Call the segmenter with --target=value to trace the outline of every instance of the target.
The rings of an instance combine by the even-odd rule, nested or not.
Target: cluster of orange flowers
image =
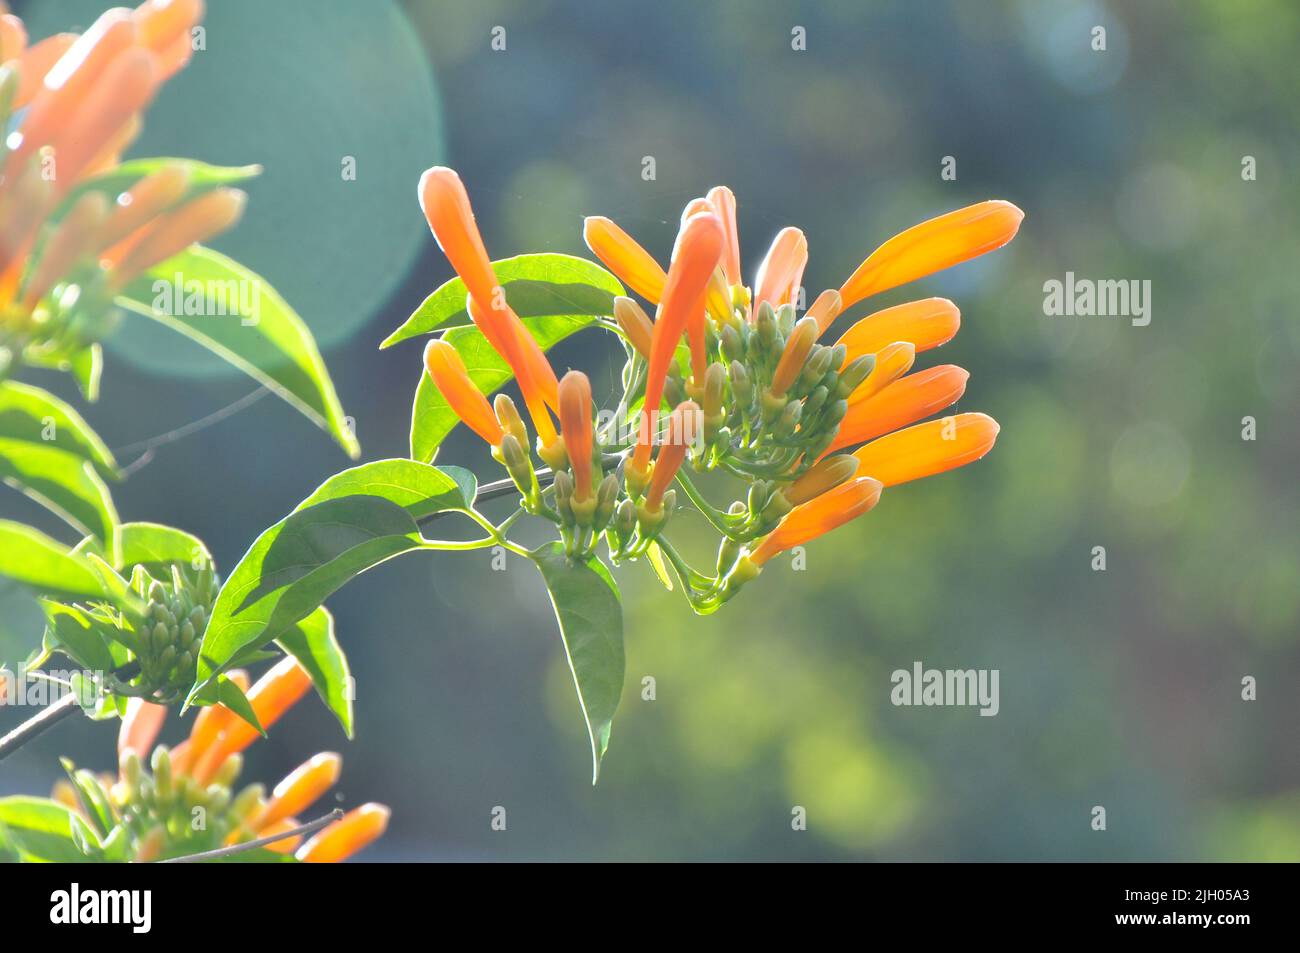
[[[644,401],[635,443],[619,470],[642,527],[660,506],[688,451],[681,435],[686,416],[702,419],[707,438],[725,444],[711,456],[691,452],[699,468],[725,461],[731,435],[721,424],[741,419],[728,405],[753,407],[756,424],[773,432],[780,472],[772,475],[782,505],[764,509],[780,521],[749,519],[749,551],[720,569],[740,584],[775,554],[803,543],[873,508],[885,488],[958,467],[982,457],[995,442],[999,425],[987,415],[969,412],[917,424],[960,399],[969,373],[948,364],[909,374],[917,354],[951,340],[960,325],[959,311],[950,300],[931,298],[881,310],[854,323],[831,347],[816,342],[842,313],[866,298],[1001,247],[1016,234],[1024,213],[1005,201],[987,201],[925,221],[882,244],[840,287],[821,292],[801,319],[795,317],[809,245],[797,227],[778,233],[749,286],[742,280],[734,195],[721,186],[687,205],[667,270],[608,217],[586,218],[583,234],[592,253],[624,283],[656,308],[653,321],[632,298],[617,298],[613,314],[629,345],[630,360],[643,362]],[[420,183],[420,201],[434,235],[468,290],[468,311],[475,324],[514,371],[538,436],[537,454],[557,471],[556,498],[581,518],[580,506],[595,510],[594,532],[623,487],[592,478],[606,448],[594,444],[590,384],[582,371],[570,371],[560,382],[539,347],[505,299],[478,231],[465,189],[454,170],[428,169]],[[427,371],[453,410],[492,447],[515,476],[528,438],[510,400],[499,396],[494,409],[474,385],[451,344],[435,339],[424,352]],[[683,368],[675,357],[684,337],[691,357]],[[666,399],[670,425],[661,427]]]
[[[84,34],[61,33],[29,45],[22,20],[6,11],[0,19],[0,122],[18,121],[0,149],[0,328],[23,343],[50,338],[64,329],[53,325],[59,308],[42,308],[49,294],[76,275],[81,293],[61,305],[87,307],[89,297],[101,304],[143,270],[231,227],[243,212],[245,193],[229,188],[194,190],[184,164],[164,164],[116,196],[77,186],[114,168],[141,128],[141,115],[163,83],[187,63],[192,55],[192,30],[204,14],[203,0],[148,0],[133,10],[114,8],[102,14]]]
[[[130,838],[129,858],[140,862],[191,853],[196,838],[191,828],[194,807],[205,807],[204,832],[215,831],[226,847],[289,832],[303,825],[297,816],[318,800],[338,781],[342,760],[336,753],[318,753],[283,779],[267,797],[261,784],[249,785],[236,795],[232,789],[242,767],[242,753],[259,735],[251,725],[220,703],[201,709],[186,740],[170,750],[154,744],[166,717],[167,707],[132,698],[121,723],[118,742],[119,776],[99,779]],[[267,849],[307,862],[335,862],[345,860],[382,836],[390,812],[384,805],[369,803],[356,808],[303,841],[302,834],[290,834],[267,845]],[[268,728],[309,691],[310,678],[295,659],[286,657],[249,688],[247,674],[237,669],[228,675],[245,694],[262,727]],[[53,798],[84,815],[86,811],[71,783],[59,782]],[[142,758],[152,766],[152,777],[142,773]]]

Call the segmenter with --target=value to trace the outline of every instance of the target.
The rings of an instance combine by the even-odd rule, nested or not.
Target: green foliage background
[[[244,225],[215,244],[272,280],[314,329],[368,459],[405,456],[419,345],[375,348],[449,272],[421,224],[414,189],[419,168],[446,161],[465,177],[494,258],[542,250],[582,254],[581,215],[608,214],[666,258],[682,203],[720,181],[736,189],[748,271],[781,225],[799,224],[810,238],[809,290],[837,284],[878,242],[926,216],[988,197],[1008,198],[1028,213],[1010,249],[873,301],[873,307],[938,293],[962,307],[963,331],[928,363],[957,362],[973,372],[961,409],[990,412],[1003,426],[995,452],[973,468],[891,491],[868,518],[809,548],[806,572],[775,565],[718,615],[698,620],[642,566],[618,573],[626,604],[628,683],[599,787],[589,787],[588,746],[544,592],[533,568],[513,557],[496,573],[485,555],[417,554],[361,577],[329,602],[358,682],[355,744],[318,705],[302,705],[252,750],[247,774],[273,781],[319,748],[343,751],[345,801],[383,800],[395,813],[377,858],[1300,859],[1298,465],[1296,283],[1296,8],[1290,3],[747,3],[376,3],[324,14],[316,3],[212,2],[207,51],[165,91],[136,154],[183,154],[218,163],[264,163]],[[197,533],[227,571],[254,538],[347,461],[290,408],[262,400],[252,410],[165,449],[114,493],[123,519],[157,519]],[[177,351],[138,365],[111,353],[102,404],[84,412],[116,452],[245,394],[248,383],[213,372],[178,338]],[[1001,713],[892,707],[889,673],[912,664],[1001,670]],[[1081,277],[1151,279],[1153,323],[1044,317],[1042,283],[1069,270]],[[61,752],[87,767],[111,764],[111,726],[55,731],[4,764],[0,793],[45,793]],[[593,332],[558,346],[556,367],[581,366],[612,392],[617,372],[614,344]],[[0,592],[0,659],[23,656],[40,632],[23,592]],[[50,0],[23,10],[34,35],[90,19],[104,4]],[[439,457],[495,476],[479,442],[458,430]],[[40,523],[41,513],[7,492],[0,516]],[[210,126],[243,110],[257,117],[212,136]],[[358,180],[339,181],[343,154],[358,156]],[[809,831],[790,831],[791,806],[807,807]],[[1259,700],[1239,700],[1243,675],[1259,679]],[[1107,26],[1107,52],[1088,49],[1093,25]],[[808,52],[790,51],[793,25],[807,27]],[[1089,811],[1105,805],[1109,830],[1092,832]],[[508,832],[489,829],[495,805],[508,808]],[[492,26],[506,27],[507,51],[488,49]],[[940,181],[941,158],[957,158],[957,181]],[[1258,441],[1240,439],[1243,416],[1258,419]],[[1089,569],[1095,545],[1107,547],[1107,572]],[[1257,157],[1258,180],[1241,180],[1244,155]],[[656,181],[639,177],[645,155],[656,157]],[[40,380],[80,407],[66,381]],[[656,679],[656,701],[641,701],[643,677]]]

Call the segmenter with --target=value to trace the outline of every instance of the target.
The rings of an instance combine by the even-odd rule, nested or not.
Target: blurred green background
[[[404,455],[420,347],[375,348],[449,272],[418,212],[414,183],[426,165],[452,164],[465,179],[494,258],[543,249],[582,254],[581,216],[609,214],[665,259],[683,203],[719,182],[736,190],[747,274],[779,227],[795,223],[809,236],[809,295],[840,282],[879,242],[923,218],[985,198],[1008,198],[1028,214],[1008,249],[857,306],[850,316],[926,295],[953,297],[964,313],[960,336],[917,364],[955,362],[973,371],[961,409],[990,412],[1003,426],[996,450],[977,466],[888,492],[870,516],[809,547],[806,572],[776,564],[718,615],[698,620],[640,564],[618,573],[626,597],[628,684],[599,787],[590,787],[586,737],[542,586],[525,563],[494,573],[485,554],[406,557],[362,577],[329,601],[358,682],[358,739],[349,745],[321,705],[306,701],[251,750],[246,776],[272,782],[318,749],[343,752],[342,803],[380,800],[393,806],[392,826],[369,859],[874,859],[883,860],[1300,859],[1300,565],[1297,281],[1299,9],[1291,2],[750,3],[374,2],[210,1],[206,50],[163,91],[133,152],[265,164],[244,224],[215,244],[272,280],[315,330],[368,459]],[[123,518],[169,522],[205,537],[227,570],[259,532],[347,462],[331,442],[279,401],[269,400],[165,448],[115,493]],[[197,419],[253,390],[178,338],[128,323],[109,356],[101,403],[86,415],[116,449]],[[889,674],[918,660],[931,667],[999,669],[1001,712],[891,706]],[[117,725],[63,725],[3,764],[0,793],[43,792],[59,774],[56,754],[107,769]],[[1043,283],[1066,275],[1152,281],[1152,322],[1043,316]],[[40,624],[25,592],[0,592],[0,659],[19,659],[39,639]],[[87,25],[107,4],[86,0],[14,4],[34,36]],[[582,366],[608,394],[617,378],[613,341],[593,332],[555,351],[556,367]],[[497,476],[476,438],[458,431],[441,456]],[[0,515],[61,528],[6,491]],[[1242,677],[1258,678],[1258,701],[1241,700]],[[507,808],[508,831],[490,830],[493,807]],[[1107,831],[1090,829],[1093,805],[1107,808]],[[791,830],[793,806],[807,808],[808,830]],[[1091,570],[1094,546],[1106,547],[1107,571]],[[807,51],[791,50],[793,27],[806,28]],[[1257,419],[1258,440],[1241,439],[1244,416]],[[943,157],[956,158],[956,181],[940,179]],[[656,157],[656,180],[641,179],[642,157]],[[1242,157],[1256,157],[1257,179],[1242,180]],[[356,157],[357,180],[341,179],[344,156]],[[1106,51],[1090,48],[1096,25],[1106,27]],[[505,27],[506,50],[490,49],[495,26]],[[67,380],[41,379],[70,397]]]

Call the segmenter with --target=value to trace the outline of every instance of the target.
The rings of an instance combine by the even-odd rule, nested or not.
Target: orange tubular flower
[[[911,228],[890,239],[873,252],[840,288],[840,295],[846,308],[869,296],[947,268],[1002,246],[1014,237],[1024,216],[1020,209],[1008,202],[995,200],[979,203],[929,220]]]
[[[326,752],[317,754],[287,776],[273,789],[271,799],[249,826],[261,834],[269,827],[308,808],[336,783],[341,773],[342,759],[337,753]]]
[[[598,215],[584,218],[583,237],[588,247],[605,266],[634,291],[653,304],[658,304],[662,298],[667,277],[662,267],[645,249],[612,220]]]
[[[118,196],[100,236],[100,245],[108,250],[181,200],[189,188],[190,174],[185,166],[177,164],[164,166],[141,179],[127,191]]]
[[[224,705],[216,704],[201,709],[195,719],[189,738],[172,751],[173,767],[178,771],[187,771],[189,765],[198,761],[229,724],[230,720],[239,717]],[[249,688],[249,678],[244,670],[233,670],[227,673],[227,678],[246,694]]]
[[[21,19],[11,14],[5,13],[0,16],[0,63],[4,63],[21,56],[26,48],[28,38],[25,27]]]
[[[311,684],[310,676],[295,659],[286,656],[253,685],[247,696],[253,710],[264,729],[272,725],[305,694]],[[207,783],[230,755],[241,752],[259,736],[256,729],[238,716],[227,720],[220,735],[197,759],[193,775],[202,783]]]
[[[534,339],[520,323],[519,333],[532,347],[525,350],[519,366],[512,365],[527,409],[544,447],[552,445],[556,438],[556,430],[548,406],[558,407],[558,389],[553,370]],[[501,324],[493,313],[483,310],[470,294],[466,301],[467,310],[474,323],[497,352],[510,363],[505,350],[514,346],[510,344],[513,332],[510,324]],[[506,312],[516,322],[520,321],[507,306]]]
[[[749,557],[751,562],[759,566],[781,552],[806,543],[869,511],[879,500],[883,487],[879,480],[868,477],[859,477],[840,485],[791,510],[768,536],[764,537]]]
[[[259,839],[284,833],[302,826],[300,821],[295,817],[288,817],[262,827],[256,832]],[[300,834],[278,840],[266,845],[266,849],[283,854],[293,854],[302,842],[304,837]]]
[[[647,374],[641,428],[630,466],[643,475],[648,467],[656,417],[661,404],[667,371],[678,343],[692,314],[703,310],[706,286],[722,252],[724,236],[721,224],[715,214],[700,214],[692,217],[684,226],[678,239],[678,253],[670,267],[663,297],[656,316]]]
[[[805,362],[818,334],[817,320],[806,316],[797,322],[786,343],[772,377],[771,392],[778,397],[783,396],[802,370]]]
[[[115,287],[120,288],[148,268],[177,254],[196,242],[200,242],[233,226],[242,215],[247,199],[246,193],[238,189],[218,188],[202,195],[157,219],[139,240],[131,245],[113,265],[109,282]]]
[[[734,193],[726,186],[716,186],[708,192],[707,197],[720,221],[724,232],[725,242],[722,264],[727,283],[731,285],[741,284],[741,266],[736,215],[736,203]]]
[[[315,835],[296,852],[297,859],[304,862],[340,862],[358,852],[380,837],[386,828],[390,815],[389,809],[381,804],[369,803],[356,808]]]
[[[755,308],[765,300],[775,307],[790,301],[794,290],[798,288],[808,257],[808,247],[806,238],[800,228],[786,227],[779,232],[756,274],[754,301]]]
[[[700,410],[697,404],[688,400],[679,405],[673,412],[669,420],[667,437],[657,454],[644,502],[647,510],[656,514],[661,507],[664,495],[684,460],[691,438],[697,433]]]
[[[820,294],[804,316],[812,318],[816,321],[820,335],[832,324],[842,311],[842,303],[838,290],[828,289]]]
[[[570,370],[559,383],[559,412],[562,437],[574,479],[574,500],[585,501],[592,495],[593,432],[591,387],[587,377],[582,371]]]
[[[850,405],[835,439],[828,449],[827,453],[861,443],[913,423],[948,407],[963,395],[970,372],[954,365],[942,365],[900,378],[873,397]]]
[[[903,304],[881,310],[859,320],[848,329],[836,343],[846,345],[848,362],[863,354],[875,353],[892,342],[905,341],[912,343],[918,353],[940,346],[953,338],[960,327],[960,313],[956,305],[948,299],[935,297]]]
[[[889,434],[866,445],[853,453],[859,462],[859,473],[873,477],[887,487],[944,472],[977,460],[984,456],[994,444],[1000,428],[994,419],[981,413],[964,413],[927,422]]]
[[[533,409],[542,402],[553,408],[557,405],[557,379],[541,348],[505,300],[476,223],[464,185],[455,171],[445,167],[432,167],[423,174],[419,188],[420,203],[434,237],[468,290],[472,303],[469,312],[474,323],[514,371],[540,434],[554,433],[549,418],[544,424]]]
[[[134,750],[143,759],[152,749],[167,714],[167,706],[147,702],[140,698],[131,698],[128,703],[126,712],[121,719],[117,748],[119,756],[129,749]]]
[[[876,352],[876,362],[871,372],[849,397],[850,404],[866,400],[874,396],[903,375],[911,368],[915,358],[916,348],[909,342],[900,341],[888,345]]]
[[[87,192],[76,201],[49,237],[35,273],[28,280],[23,295],[23,308],[30,312],[52,287],[79,261],[96,250],[100,233],[107,214],[107,202],[101,193]]]
[[[459,354],[453,346],[440,338],[427,343],[424,353],[424,365],[434,384],[460,419],[491,446],[499,447],[504,436],[504,432],[485,396],[473,382]]]
[[[136,114],[147,106],[156,92],[159,77],[154,54],[142,48],[133,48],[121,54],[101,72],[93,89],[75,108],[67,118],[65,125],[55,131],[51,142],[55,150],[57,187],[60,193],[66,193],[76,182],[80,174],[124,125],[128,125]]]
[[[145,0],[132,14],[137,26],[139,43],[158,54],[175,45],[175,40],[183,37],[187,39],[190,31],[203,17],[204,7],[202,0]]]
[[[68,126],[68,122],[113,62],[132,48],[136,40],[136,28],[130,12],[122,9],[112,9],[101,15],[84,34],[75,40],[44,76],[42,85],[32,100],[29,111],[18,130],[10,139],[11,152],[5,165],[5,179],[26,158]]]
[[[27,106],[43,87],[43,80],[53,66],[67,51],[77,39],[77,35],[72,33],[63,33],[54,35],[36,43],[24,51],[17,64],[20,79],[13,105],[14,111]]]

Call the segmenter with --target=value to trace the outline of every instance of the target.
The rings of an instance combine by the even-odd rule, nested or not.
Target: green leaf
[[[473,504],[477,490],[477,481],[473,473],[463,468],[452,466],[436,467],[410,460],[397,458],[370,463],[344,471],[331,478],[295,509],[301,510],[324,500],[354,495],[378,496],[403,506],[416,521],[437,512],[469,509]]]
[[[552,542],[530,553],[543,575],[555,611],[566,653],[591,741],[593,760],[593,785],[598,779],[601,761],[607,749],[613,717],[621,695],[625,671],[621,601],[617,587],[607,568],[594,556],[582,561],[567,557],[560,542]]]
[[[7,576],[25,584],[40,592],[68,596],[75,598],[98,599],[103,597],[102,585],[97,575],[83,559],[70,554],[67,548],[34,529],[16,522],[0,520],[0,576]]]
[[[23,352],[23,363],[32,367],[43,368],[72,374],[84,398],[92,403],[98,400],[100,380],[103,364],[102,346],[97,343],[86,344],[74,343],[47,343],[27,345]]]
[[[170,526],[147,522],[123,523],[120,528],[120,560],[118,568],[128,569],[141,564],[155,579],[169,579],[171,566],[176,563],[193,569],[213,567],[212,556],[206,546],[198,537]]]
[[[347,737],[351,740],[354,730],[352,688],[350,670],[345,656],[335,637],[333,617],[323,606],[276,639],[277,644],[286,652],[296,658],[310,676],[318,693],[327,706],[337,717]]]
[[[28,858],[43,861],[69,863],[78,863],[86,860],[73,837],[74,821],[79,820],[73,812],[62,804],[49,799],[26,796],[0,797],[0,827],[4,828],[9,842]]]
[[[218,677],[217,682],[216,701],[232,711],[251,726],[256,729],[261,736],[265,737],[266,733],[251,704],[244,692],[238,685],[223,674]]]
[[[77,795],[84,812],[94,824],[97,837],[106,837],[116,825],[108,794],[95,776],[89,771],[76,768],[74,763],[66,757],[61,757],[60,762]]]
[[[510,307],[522,318],[565,315],[608,316],[613,314],[613,298],[624,293],[621,283],[604,268],[585,259],[557,253],[523,255],[493,262],[494,271]],[[436,289],[403,324],[379,346],[383,349],[410,338],[442,329],[469,326],[472,322],[466,308],[467,287],[457,276]]]
[[[50,510],[82,533],[95,537],[107,552],[116,552],[118,544],[118,517],[108,488],[91,463],[74,453],[50,445],[0,437],[0,479]]]
[[[103,476],[112,477],[117,476],[117,465],[111,452],[99,437],[70,405],[42,389],[14,381],[0,381],[0,431],[6,438],[53,447],[81,457],[94,464]]]
[[[355,576],[395,556],[427,547],[415,520],[436,511],[465,509],[469,504],[464,471],[449,472],[411,461],[389,460],[359,466],[331,477],[300,507],[260,535],[231,573],[218,596],[201,647],[196,684],[186,704],[197,698],[204,683],[231,664],[242,651],[267,645],[316,610],[329,595]]]
[[[309,329],[296,313],[264,279],[225,256],[199,245],[153,267],[141,278],[131,283],[116,300],[121,307],[151,318],[195,340],[266,386],[332,435],[351,457],[359,456],[359,446],[345,418],[331,380]],[[156,292],[155,282],[165,283]],[[189,301],[192,290],[196,300]]]
[[[107,673],[117,668],[110,648],[99,628],[82,609],[42,598],[41,606],[46,618],[47,628],[45,644],[62,652],[83,668],[95,672]]]
[[[422,367],[415,395],[410,436],[410,453],[413,460],[432,462],[443,439],[459,423],[459,419]],[[491,346],[481,332],[472,327],[459,327],[447,331],[442,339],[455,347],[465,364],[472,382],[487,396],[512,380],[514,375],[508,364]],[[525,318],[523,322],[544,352],[560,341],[592,324],[597,318],[584,315]]]

